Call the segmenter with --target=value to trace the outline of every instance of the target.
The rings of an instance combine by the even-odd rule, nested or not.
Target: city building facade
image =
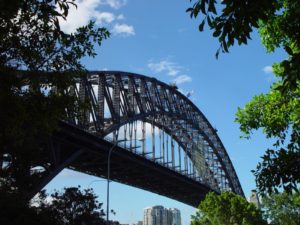
[[[258,194],[257,193],[255,190],[252,190],[249,198],[249,202],[252,203],[259,209],[261,208],[261,206]]]
[[[179,210],[175,208],[171,208],[167,211],[169,211],[169,214],[168,225],[181,225],[181,215],[180,210]]]
[[[144,209],[144,214],[143,225],[181,225],[181,217],[179,209],[173,208],[168,209],[163,207],[164,206],[156,205],[158,206],[149,207]]]

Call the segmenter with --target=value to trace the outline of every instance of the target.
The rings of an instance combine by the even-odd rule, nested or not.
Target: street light
[[[89,190],[89,188],[92,184],[96,182],[105,181],[105,179],[94,179],[96,180],[92,180],[88,185],[87,187]]]
[[[109,225],[109,190],[110,184],[109,186],[110,180],[110,160],[111,154],[113,150],[118,144],[119,143],[127,140],[128,139],[123,139],[121,140],[117,140],[111,148],[109,149],[107,163],[107,216],[106,221],[107,219],[107,225]]]

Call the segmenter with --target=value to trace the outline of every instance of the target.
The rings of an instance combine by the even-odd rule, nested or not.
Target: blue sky
[[[237,46],[231,49],[229,54],[220,54],[219,59],[215,60],[215,53],[218,47],[217,41],[213,39],[209,30],[202,33],[198,31],[199,20],[191,19],[185,11],[191,4],[189,0],[100,0],[85,0],[79,2],[77,11],[71,10],[69,20],[61,25],[65,31],[72,32],[77,26],[86,24],[89,19],[95,20],[97,25],[106,27],[111,31],[112,35],[109,39],[104,41],[101,47],[96,47],[97,55],[94,59],[86,58],[82,61],[89,70],[118,70],[139,73],[156,78],[166,83],[175,82],[183,93],[192,93],[191,99],[206,116],[212,125],[218,129],[218,133],[234,165],[246,196],[249,196],[251,189],[255,188],[254,178],[250,171],[255,168],[266,148],[271,146],[271,142],[265,139],[260,131],[256,132],[250,140],[240,139],[239,125],[234,122],[236,109],[245,105],[254,95],[267,92],[274,79],[270,65],[286,57],[281,50],[273,54],[267,54],[256,31],[252,35],[252,39],[247,46]],[[184,225],[188,225],[191,214],[195,212],[193,208],[173,200],[147,192],[112,182],[111,187],[111,208],[117,212],[112,218],[123,223],[132,223],[142,219],[144,207],[160,204],[166,207],[175,207],[181,210]],[[97,178],[69,171],[64,171],[47,186],[47,190],[59,189],[64,186],[75,186],[80,185],[84,188],[89,187],[94,188],[101,202],[106,202],[106,182],[101,181],[93,182]]]

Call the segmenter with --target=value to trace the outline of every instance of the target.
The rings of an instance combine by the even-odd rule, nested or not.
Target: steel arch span
[[[78,78],[73,86],[69,87],[66,91],[77,99],[78,104],[83,103],[87,106],[76,115],[69,113],[67,120],[61,122],[61,131],[53,137],[52,152],[52,171],[46,179],[37,187],[36,191],[40,189],[65,167],[89,174],[105,178],[107,173],[107,156],[110,149],[114,148],[111,161],[111,178],[116,181],[164,195],[197,207],[200,201],[210,190],[219,193],[223,191],[231,191],[242,196],[244,194],[232,163],[216,131],[203,114],[186,96],[179,92],[175,86],[168,85],[154,78],[132,73],[116,71],[90,71],[82,78]]]
[[[176,141],[186,154],[193,164],[190,173],[186,169],[187,165],[183,166],[185,174],[209,186],[212,190],[219,191],[229,190],[241,195],[244,195],[233,166],[227,153],[216,131],[211,125],[203,114],[188,98],[178,91],[176,87],[168,85],[153,78],[131,73],[115,71],[109,71],[95,72],[97,71],[88,73],[87,79],[80,80],[72,92],[82,101],[86,101],[90,102],[90,109],[83,114],[80,120],[73,118],[73,122],[87,131],[103,137],[120,129],[120,127],[128,125],[127,131],[132,141],[136,127],[136,121],[141,121],[153,125],[169,135],[172,139]],[[142,154],[151,154],[151,160],[158,160],[155,156],[155,146],[151,145],[151,152],[146,152],[145,147],[142,151]],[[142,131],[146,133],[145,124],[140,124]],[[145,144],[145,133],[143,133],[142,140],[143,148]],[[169,162],[162,162],[169,167],[174,169],[176,165],[169,166]],[[160,161],[167,161],[162,157]],[[181,167],[177,172],[182,172]],[[175,154],[171,152],[171,157]]]

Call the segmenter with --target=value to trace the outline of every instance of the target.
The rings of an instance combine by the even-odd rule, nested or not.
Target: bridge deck
[[[168,197],[174,199],[192,206],[197,207],[201,201],[210,190],[207,186],[203,185],[196,181],[154,162],[148,160],[141,156],[120,147],[116,146],[113,151],[111,157],[111,180],[139,188]],[[107,163],[108,151],[114,144],[95,136],[77,128],[61,122],[60,131],[54,136],[61,141],[63,149],[63,154],[70,154],[70,152],[80,149],[84,149],[84,153],[68,167],[71,169],[99,177],[107,178]]]

